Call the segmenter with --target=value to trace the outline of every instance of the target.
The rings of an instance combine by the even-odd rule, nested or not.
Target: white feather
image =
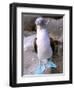
[[[45,59],[53,57],[52,56],[52,50],[50,44],[50,40],[48,34],[47,29],[43,28],[45,29],[37,29],[37,42],[38,56],[39,59]]]

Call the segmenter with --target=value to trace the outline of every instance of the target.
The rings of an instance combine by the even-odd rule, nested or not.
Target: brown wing
[[[35,38],[34,41],[34,50],[37,54],[37,46],[36,42],[37,38]]]
[[[63,45],[62,44],[60,41],[56,40],[55,40],[52,38],[50,38],[50,41],[51,47],[53,51],[53,56],[59,53],[58,52],[59,45]]]
[[[50,44],[54,55],[55,50],[55,46],[53,38],[50,37]]]

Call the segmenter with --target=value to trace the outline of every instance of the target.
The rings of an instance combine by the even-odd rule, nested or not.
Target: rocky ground
[[[35,36],[36,35],[32,35],[28,37],[24,37],[24,41],[23,52],[23,64],[22,62],[23,65],[22,70],[23,68],[23,73],[22,71],[23,75],[29,75],[33,74],[34,71],[39,63],[39,61],[37,55],[34,50],[33,43]],[[52,74],[57,73],[62,73],[63,71],[63,60],[62,55],[58,55],[57,52],[53,57],[53,61],[57,66],[58,67],[54,70],[51,70],[51,73],[49,69],[44,71],[44,74],[54,73]]]

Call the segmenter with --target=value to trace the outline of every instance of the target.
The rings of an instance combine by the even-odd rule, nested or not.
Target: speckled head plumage
[[[35,20],[35,24],[40,26],[44,26],[47,25],[48,21],[44,18],[43,17],[39,17]]]

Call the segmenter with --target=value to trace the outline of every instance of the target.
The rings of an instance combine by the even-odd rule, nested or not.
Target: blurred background
[[[52,57],[53,57],[53,61],[56,63],[57,67],[56,69],[51,71],[51,74],[54,73],[52,74],[57,73],[62,73],[63,71],[63,15],[59,14],[51,14],[47,15],[46,13],[46,15],[44,14],[40,15],[42,14],[28,14],[22,13],[22,29],[23,43],[22,42],[23,46],[22,50],[23,52],[22,67],[22,75],[31,75],[32,73],[32,76],[35,69],[38,64],[38,61],[37,54],[34,49],[34,41],[36,37],[36,29],[35,22],[36,18],[40,17],[44,17],[45,19],[49,20],[49,21],[47,28],[49,33],[49,37],[54,41],[52,42],[54,45],[54,53]],[[48,74],[50,73],[45,73],[44,71],[44,74]]]

